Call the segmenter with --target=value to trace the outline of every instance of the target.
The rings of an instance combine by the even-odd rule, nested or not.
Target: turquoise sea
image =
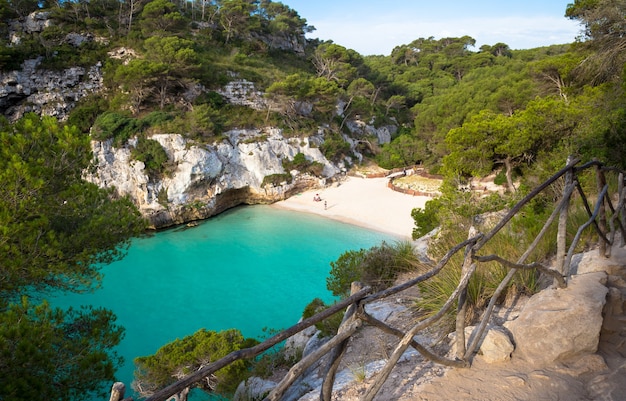
[[[265,334],[262,328],[283,329],[297,323],[305,306],[315,297],[332,302],[332,294],[327,291],[325,280],[330,270],[330,262],[336,260],[343,252],[378,245],[384,240],[392,242],[398,239],[387,234],[371,231],[312,215],[278,209],[267,206],[247,206],[234,209],[202,222],[196,227],[179,227],[134,240],[125,258],[103,268],[104,278],[101,288],[92,293],[64,295],[50,300],[53,305],[62,307],[84,305],[102,306],[114,311],[118,318],[117,323],[125,327],[125,337],[117,350],[125,359],[125,364],[118,372],[118,379],[126,384],[128,394],[132,380],[134,357],[154,354],[162,345],[203,328],[217,331],[232,328],[240,329],[244,336],[262,338]]]

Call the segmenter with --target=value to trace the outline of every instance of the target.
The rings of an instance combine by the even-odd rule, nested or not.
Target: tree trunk
[[[510,192],[515,192],[516,190],[513,183],[512,176],[512,167],[511,158],[507,156],[504,160],[505,168],[505,173],[508,187]]]

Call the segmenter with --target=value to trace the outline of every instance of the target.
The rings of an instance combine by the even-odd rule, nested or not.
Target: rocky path
[[[600,259],[595,251],[584,255],[577,266],[579,274],[601,271],[607,272],[607,286],[609,290],[603,312],[604,318],[601,330],[597,353],[584,356],[576,360],[541,368],[514,357],[509,362],[497,364],[487,364],[477,357],[470,369],[450,369],[443,375],[435,378],[428,383],[410,388],[397,400],[401,401],[418,400],[439,401],[457,399],[483,401],[570,400],[626,401],[626,248],[614,248],[611,259]],[[388,401],[392,398],[383,398]]]

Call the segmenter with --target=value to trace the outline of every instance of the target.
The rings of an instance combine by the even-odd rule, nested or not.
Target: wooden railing
[[[336,372],[349,339],[361,325],[368,324],[400,339],[387,362],[362,397],[362,401],[371,401],[380,390],[403,353],[410,347],[436,363],[454,367],[468,367],[493,311],[496,302],[516,272],[521,269],[536,269],[552,277],[556,286],[563,287],[567,285],[572,257],[584,230],[592,225],[598,236],[598,248],[600,256],[608,257],[619,228],[622,240],[626,235],[624,173],[597,161],[592,161],[578,167],[579,160],[568,159],[567,165],[527,195],[510,210],[489,232],[476,234],[451,249],[427,272],[411,280],[373,294],[371,289],[354,283],[350,296],[320,313],[302,321],[253,347],[234,352],[210,364],[153,394],[145,401],[164,401],[192,386],[225,366],[238,360],[256,357],[280,342],[342,310],[347,309],[337,334],[323,346],[299,361],[265,399],[270,400],[280,400],[287,389],[306,369],[326,354],[330,354],[325,371],[320,398],[324,401],[330,401]],[[447,265],[454,255],[462,251],[465,253],[459,284],[437,313],[417,322],[405,332],[390,326],[365,312],[365,305],[408,289],[436,275]],[[479,255],[479,251],[530,201],[558,181],[563,184],[561,199],[535,239],[518,260],[509,261],[496,254]],[[467,286],[478,264],[495,261],[510,270],[493,294],[480,322],[466,346],[465,333]],[[441,319],[457,301],[456,330],[457,351],[454,359],[439,355],[415,340],[417,334]],[[525,263],[556,219],[558,225],[556,253],[556,262],[552,268],[538,263]],[[567,244],[566,227],[570,202],[575,193],[579,195],[589,219],[579,227],[574,237]],[[596,169],[597,195],[595,206],[591,206],[578,179],[580,172]],[[615,174],[617,185],[616,193],[610,196],[605,174]],[[120,401],[124,396],[118,391],[111,401]]]

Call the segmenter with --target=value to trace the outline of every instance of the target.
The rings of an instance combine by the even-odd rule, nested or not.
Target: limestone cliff
[[[150,137],[161,144],[168,156],[172,171],[161,178],[150,179],[145,171],[143,162],[131,159],[131,149],[137,141],[131,141],[123,148],[113,148],[111,140],[103,142],[94,141],[92,145],[96,163],[96,169],[85,177],[101,187],[114,187],[120,195],[128,195],[155,227],[163,227],[209,217],[240,204],[254,204],[271,203],[285,198],[307,188],[323,185],[325,180],[341,172],[341,168],[330,163],[315,145],[324,140],[321,136],[298,138],[284,138],[280,129],[259,130],[233,130],[226,133],[227,139],[213,145],[194,144],[178,134],[158,134]],[[291,160],[298,153],[303,153],[308,160],[323,164],[323,178],[317,178],[294,170],[290,172],[293,178],[291,182],[286,181],[278,185],[262,184],[266,176],[285,173],[282,163],[284,159]]]

